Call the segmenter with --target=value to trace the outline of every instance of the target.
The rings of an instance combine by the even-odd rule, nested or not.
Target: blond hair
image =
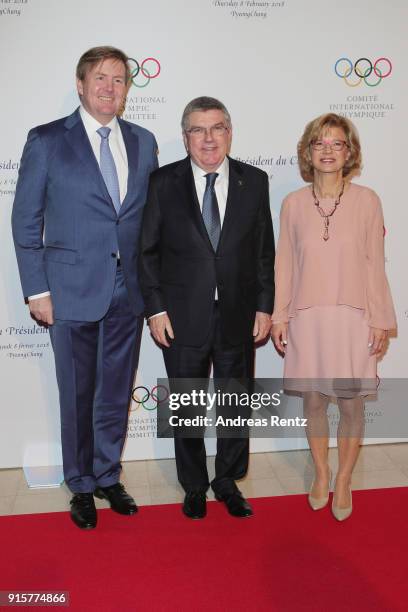
[[[351,121],[344,117],[333,113],[327,113],[316,118],[307,124],[297,147],[298,155],[298,162],[301,176],[307,182],[313,181],[314,173],[314,169],[311,161],[310,148],[312,142],[322,137],[329,129],[334,127],[342,129],[345,133],[346,141],[350,153],[343,168],[343,176],[350,178],[360,173],[362,165],[361,147],[357,130]]]

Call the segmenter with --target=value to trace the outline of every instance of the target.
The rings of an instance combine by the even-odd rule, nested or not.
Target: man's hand
[[[31,314],[35,319],[39,323],[50,325],[54,324],[53,311],[53,307],[51,297],[47,295],[43,297],[35,299],[29,300],[29,309]]]
[[[156,341],[161,345],[169,348],[170,345],[166,337],[166,332],[171,339],[174,339],[174,334],[170,320],[167,314],[162,314],[157,316],[150,318],[148,322],[151,333]]]
[[[270,314],[265,313],[257,311],[256,314],[254,326],[253,331],[254,342],[260,342],[265,339],[268,335],[270,331],[271,325],[271,321]]]
[[[368,347],[370,350],[370,355],[375,355],[381,353],[384,347],[385,342],[387,338],[387,331],[378,328],[370,327],[369,342]]]
[[[279,323],[273,323],[271,331],[271,337],[277,351],[281,353],[285,354],[287,342],[287,337],[288,323],[281,322]]]

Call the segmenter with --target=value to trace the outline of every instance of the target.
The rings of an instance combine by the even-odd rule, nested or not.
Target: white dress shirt
[[[219,208],[221,228],[222,228],[225,215],[228,192],[229,180],[229,162],[227,157],[225,157],[222,163],[214,172],[218,173],[215,183],[215,191]],[[202,212],[203,202],[206,185],[206,176],[208,172],[204,170],[191,160],[191,163],[197,196],[199,203],[201,212]],[[149,320],[155,317],[167,313],[165,311],[154,314],[149,319]],[[218,299],[218,294],[216,288],[214,299]]]
[[[221,227],[222,227],[225,215],[226,205],[228,193],[229,177],[229,164],[228,159],[226,156],[223,162],[215,171],[218,175],[215,182],[215,191],[219,208]],[[191,162],[196,190],[201,212],[202,211],[204,195],[206,186],[206,175],[209,173],[201,168],[192,161]]]
[[[104,127],[108,127],[112,130],[109,135],[109,144],[115,163],[117,171],[120,191],[120,200],[122,204],[127,192],[128,172],[128,162],[126,149],[122,134],[117,118],[115,117]],[[91,115],[87,112],[83,106],[80,106],[79,112],[93,151],[93,152],[100,167],[100,153],[101,137],[96,131],[103,126]],[[49,291],[30,296],[29,295],[28,300],[36,299],[50,295]]]

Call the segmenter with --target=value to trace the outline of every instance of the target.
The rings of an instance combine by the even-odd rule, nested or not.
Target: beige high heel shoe
[[[353,509],[352,500],[352,496],[351,485],[349,485],[350,497],[351,502],[349,507],[344,508],[340,508],[334,505],[334,496],[333,499],[332,506],[331,508],[333,516],[340,522],[345,520],[351,516],[352,512],[352,507]]]
[[[322,509],[327,505],[329,499],[329,495],[332,475],[331,471],[329,469],[329,483],[327,492],[327,496],[326,496],[322,498],[316,498],[311,495],[311,493],[309,493],[308,498],[308,502],[311,508],[315,511]],[[314,478],[311,486],[311,490],[313,489],[314,483]]]

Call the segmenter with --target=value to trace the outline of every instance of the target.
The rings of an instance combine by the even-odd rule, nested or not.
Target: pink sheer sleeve
[[[272,315],[272,322],[289,322],[289,307],[292,300],[293,257],[293,249],[291,237],[291,233],[289,209],[290,207],[288,197],[282,203],[280,215],[280,230],[276,255],[275,264],[275,300],[274,311]]]
[[[373,197],[370,203],[370,208],[368,220],[366,249],[367,271],[367,290],[368,322],[370,326],[386,330],[391,329],[395,329],[397,325],[391,294],[385,271],[384,242],[384,222],[381,203],[377,195],[373,192]]]

